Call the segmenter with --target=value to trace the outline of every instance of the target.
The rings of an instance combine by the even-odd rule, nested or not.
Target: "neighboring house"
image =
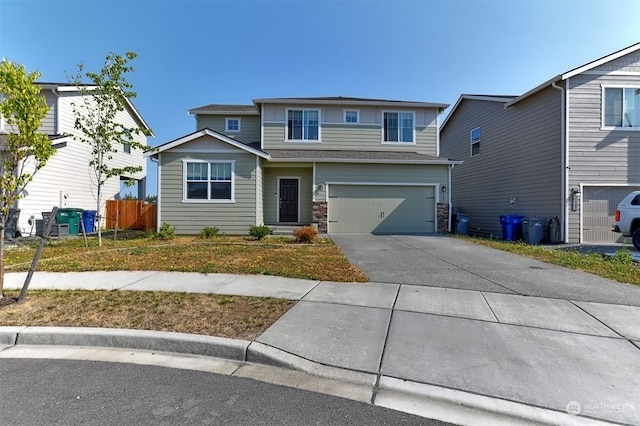
[[[461,95],[440,128],[441,155],[465,161],[452,170],[452,206],[471,216],[469,231],[483,235],[501,236],[499,215],[512,213],[548,218],[558,216],[560,223],[560,242],[601,243],[620,241],[619,235],[611,231],[617,204],[627,193],[640,187],[640,48],[639,43],[554,77],[520,96],[495,96]]]
[[[23,235],[35,234],[34,220],[42,219],[41,212],[50,211],[53,207],[78,208],[89,210],[96,210],[96,183],[95,175],[89,163],[92,159],[90,146],[72,138],[79,133],[74,127],[75,119],[72,103],[81,104],[82,98],[75,85],[60,83],[37,83],[41,88],[41,95],[45,97],[50,109],[42,124],[41,131],[49,136],[56,151],[43,168],[36,173],[33,181],[27,185],[25,194],[16,207],[21,210],[18,227]],[[109,162],[110,167],[133,166],[142,166],[142,171],[126,177],[138,180],[139,195],[144,196],[144,179],[146,175],[146,160],[142,151],[126,146],[116,146],[117,152]],[[134,106],[129,102],[124,110],[115,118],[128,127],[138,127],[150,129]],[[120,179],[111,177],[103,186],[103,200],[116,198],[120,191]],[[0,115],[0,145],[4,139],[6,147],[6,134],[12,131]],[[146,135],[135,135],[136,140],[146,145]]]
[[[246,234],[250,225],[315,225],[321,233],[433,233],[448,227],[448,191],[451,165],[457,163],[438,156],[438,117],[448,104],[337,97],[322,98],[283,98],[255,99],[252,105],[210,105],[190,110],[196,120],[196,132],[159,146],[147,155],[158,162],[158,224],[171,223],[179,234],[197,234],[204,226],[215,226],[228,234]]]

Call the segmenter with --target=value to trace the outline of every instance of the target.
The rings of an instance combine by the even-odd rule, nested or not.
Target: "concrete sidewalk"
[[[549,266],[526,258],[526,281],[536,282],[535,270],[541,285],[531,292],[544,293],[548,287],[552,297],[525,296],[517,290],[526,284],[514,277],[513,284],[488,262],[510,264],[505,273],[513,275],[513,261],[490,249],[474,250],[483,263],[482,271],[471,271],[471,259],[454,254],[466,247],[437,242],[438,261],[449,268],[449,275],[408,276],[410,283],[384,282],[353,284],[285,279],[266,276],[245,276],[214,274],[141,272],[37,273],[30,288],[180,291],[281,297],[300,301],[254,342],[164,333],[90,329],[0,328],[0,344],[8,345],[0,357],[21,353],[21,345],[43,345],[125,347],[145,350],[189,353],[285,367],[352,384],[358,391],[344,396],[429,417],[462,424],[598,424],[605,422],[640,425],[640,307],[632,304],[601,303],[601,298],[619,298],[627,291],[632,297],[638,289],[611,285],[613,296],[592,288],[594,302],[581,292],[577,299],[556,297],[565,290],[557,283],[548,283]],[[598,284],[592,275],[561,271],[562,280],[569,280],[569,293],[573,295],[576,280],[587,278],[590,287]],[[6,288],[20,288],[24,274],[7,274]],[[474,286],[474,281],[486,283],[487,289],[446,288],[449,286]],[[406,251],[404,261],[420,262],[415,252]],[[413,247],[430,244],[429,240],[411,240]],[[422,267],[436,271],[434,265],[426,266],[423,253]]]

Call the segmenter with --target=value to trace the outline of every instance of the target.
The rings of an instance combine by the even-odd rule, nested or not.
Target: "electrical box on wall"
[[[515,197],[510,197],[509,200],[509,209],[510,213],[517,213],[517,198]]]

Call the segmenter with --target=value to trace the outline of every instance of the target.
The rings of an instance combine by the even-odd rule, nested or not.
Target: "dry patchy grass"
[[[295,302],[281,299],[182,293],[122,291],[66,291],[46,290],[44,291],[30,291],[22,303],[5,306],[0,309],[0,326],[50,326],[120,328],[180,332],[252,340],[261,334],[290,308]],[[7,292],[10,297],[13,292]]]
[[[321,240],[314,244],[294,244],[292,238],[271,238],[261,241],[253,241],[240,237],[218,237],[206,240],[195,237],[180,237],[167,242],[161,242],[144,238],[118,241],[113,245],[108,240],[102,248],[92,240],[89,248],[84,247],[82,239],[74,239],[46,246],[37,270],[59,272],[109,270],[146,270],[217,273],[258,274],[318,280],[345,282],[366,282],[369,278],[360,270],[349,262],[339,248],[331,240]],[[8,271],[27,271],[35,250],[34,246],[6,251],[5,264]]]
[[[583,253],[576,251],[569,251],[539,246],[529,245],[524,243],[494,240],[470,237],[459,237],[478,244],[532,258],[548,263],[586,272],[616,281],[640,286],[640,266],[631,260],[631,254],[628,249],[619,249],[615,256],[607,256],[596,253]]]

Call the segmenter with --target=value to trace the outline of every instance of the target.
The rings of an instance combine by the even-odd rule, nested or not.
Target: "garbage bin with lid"
[[[516,241],[523,240],[523,222],[524,216],[518,215],[500,215],[500,222],[502,226],[502,239],[508,241]]]
[[[59,224],[69,224],[69,235],[77,235],[80,230],[80,225],[81,215],[84,209],[76,208],[61,208],[57,210],[56,219]]]
[[[541,243],[544,237],[546,228],[546,219],[537,217],[532,217],[527,219],[527,228],[528,232],[526,242],[529,244],[534,244],[536,245]]]
[[[85,232],[87,233],[91,233],[95,231],[95,223],[96,213],[98,213],[94,210],[86,210],[82,212],[82,220],[84,224]]]
[[[5,225],[5,239],[12,239],[20,236],[20,232],[18,230],[18,221],[20,213],[20,209],[9,208],[9,210],[7,219]]]
[[[470,220],[470,216],[466,214],[464,214],[458,213],[456,217],[456,226],[455,224],[456,233],[463,235],[467,235],[468,233],[468,228]]]

